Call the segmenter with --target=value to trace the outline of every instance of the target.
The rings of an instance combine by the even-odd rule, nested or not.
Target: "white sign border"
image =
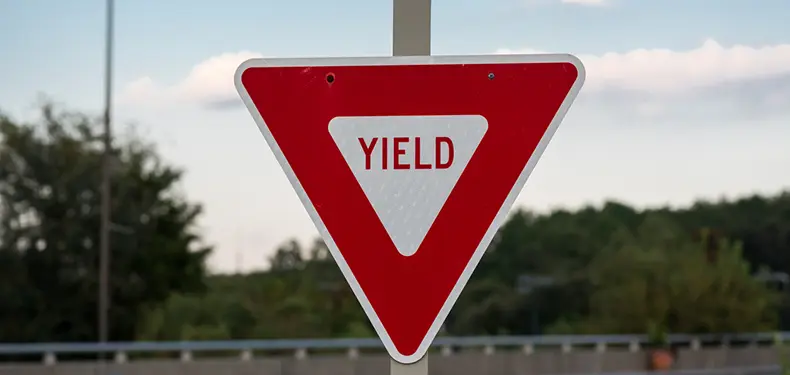
[[[427,56],[308,58],[256,58],[245,61],[237,68],[234,77],[235,86],[240,96],[256,123],[326,244],[336,262],[392,359],[403,364],[415,363],[424,356],[499,228],[506,219],[509,212],[537,163],[581,89],[586,77],[584,66],[578,58],[569,54],[516,54],[512,55]],[[401,354],[395,346],[320,217],[275,140],[241,80],[243,72],[250,68],[277,67],[381,66],[406,65],[503,64],[514,63],[569,63],[574,65],[578,71],[577,78],[517,180],[482,239],[415,353],[408,355]]]

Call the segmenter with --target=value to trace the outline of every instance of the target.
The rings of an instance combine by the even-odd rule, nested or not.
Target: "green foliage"
[[[790,353],[788,352],[787,345],[781,333],[774,333],[774,345],[777,350],[779,359],[779,363],[781,367],[781,375],[790,375]]]
[[[174,295],[162,306],[150,312],[145,325],[138,337],[147,340],[185,340],[195,336],[194,327],[200,327],[199,334],[213,334],[223,338],[249,339],[275,338],[352,337],[374,337],[375,333],[369,323],[322,242],[317,240],[309,251],[304,251],[296,241],[288,241],[270,258],[271,270],[245,275],[220,275],[210,277],[208,283],[210,292],[202,295]]]
[[[647,322],[648,323],[648,327],[647,331],[649,344],[656,347],[663,347],[668,345],[669,341],[667,329],[664,323],[658,323],[652,320]]]
[[[693,209],[673,211],[664,209],[640,212],[620,203],[607,203],[600,209],[586,208],[576,212],[558,211],[545,216],[517,210],[503,226],[446,322],[443,334],[448,335],[643,333],[650,335],[653,345],[664,346],[669,332],[697,333],[762,331],[775,329],[778,303],[782,296],[752,276],[752,268],[742,255],[748,251],[741,238],[726,239],[727,227],[716,227],[714,220],[689,225],[686,218],[698,215]],[[368,337],[374,333],[322,242],[318,239],[307,252],[296,241],[288,241],[273,253],[270,270],[247,275],[211,276],[210,294],[201,297],[204,305],[218,311],[237,311],[235,317],[227,314],[213,323],[235,338],[306,337]],[[519,276],[524,274],[550,276],[555,283],[520,291],[516,286]],[[207,321],[190,318],[169,324],[182,327],[160,339],[181,339],[187,326],[204,326]],[[782,211],[790,206],[789,196],[783,195],[762,208]],[[206,296],[225,295],[225,303],[243,306],[232,310]],[[165,306],[174,316],[188,317],[178,312],[177,298]],[[726,206],[740,207],[740,203],[721,202],[720,212],[727,212]],[[757,237],[763,228],[755,227],[752,235]],[[242,320],[246,329],[233,328]],[[779,248],[790,250],[790,240]],[[767,265],[781,271],[782,264]],[[790,226],[790,215],[783,225]],[[757,210],[753,215],[767,214]]]
[[[96,340],[98,245],[101,150],[97,123],[84,115],[56,110],[52,105],[44,105],[40,121],[22,124],[0,114],[0,301],[0,342]],[[161,161],[152,146],[132,136],[125,140],[115,140],[113,181],[113,223],[126,230],[112,233],[111,292],[112,299],[110,337],[116,340],[133,339],[142,310],[161,303],[174,291],[200,291],[203,287],[205,258],[210,249],[201,246],[193,224],[202,210],[178,194],[176,187],[182,173]]]
[[[720,240],[714,257],[707,251],[705,243],[695,243],[667,218],[660,216],[649,216],[635,233],[621,233],[613,238],[612,244],[597,255],[589,266],[589,278],[594,290],[589,299],[590,315],[580,323],[580,330],[589,333],[633,333],[650,332],[658,341],[667,331],[690,333],[734,332],[749,332],[769,330],[774,327],[776,295],[751,276],[748,264],[741,258],[741,245]]]

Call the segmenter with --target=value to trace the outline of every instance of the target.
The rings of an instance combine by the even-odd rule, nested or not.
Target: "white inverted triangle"
[[[405,256],[413,255],[419,247],[482,139],[488,128],[487,119],[477,115],[458,115],[454,116],[384,116],[362,117],[336,117],[329,122],[329,131],[335,142],[399,252]],[[435,169],[436,137],[448,137],[452,142],[454,155],[452,164],[443,169]],[[401,165],[408,164],[410,169],[395,169],[394,142],[395,137],[407,137],[408,141],[399,143],[405,152],[398,157]],[[415,169],[415,136],[420,138],[420,164],[431,165],[432,169]],[[442,164],[448,162],[448,144],[440,143]],[[368,159],[360,141],[362,137],[370,153],[370,170],[366,167]],[[386,169],[383,169],[382,146],[387,143]],[[379,139],[371,147],[374,137]]]

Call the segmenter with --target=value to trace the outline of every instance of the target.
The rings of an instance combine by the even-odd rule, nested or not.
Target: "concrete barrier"
[[[0,375],[387,375],[389,371],[389,358],[384,354],[360,354],[356,359],[343,355],[324,355],[310,356],[302,359],[293,357],[267,358],[207,360],[196,359],[191,361],[158,361],[144,360],[105,364],[87,363],[21,364],[0,366]],[[429,357],[430,375],[540,375],[626,373],[639,373],[646,370],[647,353],[613,349],[604,352],[597,350],[579,350],[567,352],[555,350],[537,350],[531,353],[516,350],[491,352],[479,351],[464,351],[447,355],[432,353]],[[778,350],[770,347],[748,347],[744,348],[719,348],[685,349],[679,351],[676,366],[677,371],[775,366],[779,364]],[[747,374],[747,372],[728,372],[735,374]],[[770,371],[759,374],[774,374]]]
[[[709,348],[697,350],[686,349],[679,351],[677,361],[677,368],[686,370],[707,369],[735,367],[780,365],[780,351],[774,347],[751,347],[749,348]]]

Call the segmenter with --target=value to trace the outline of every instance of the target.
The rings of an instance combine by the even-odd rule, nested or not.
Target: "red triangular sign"
[[[582,85],[585,73],[579,60],[569,55],[499,55],[491,56],[287,59],[255,59],[244,62],[236,72],[236,87],[392,358],[402,363],[414,363],[424,355],[477,264]]]

